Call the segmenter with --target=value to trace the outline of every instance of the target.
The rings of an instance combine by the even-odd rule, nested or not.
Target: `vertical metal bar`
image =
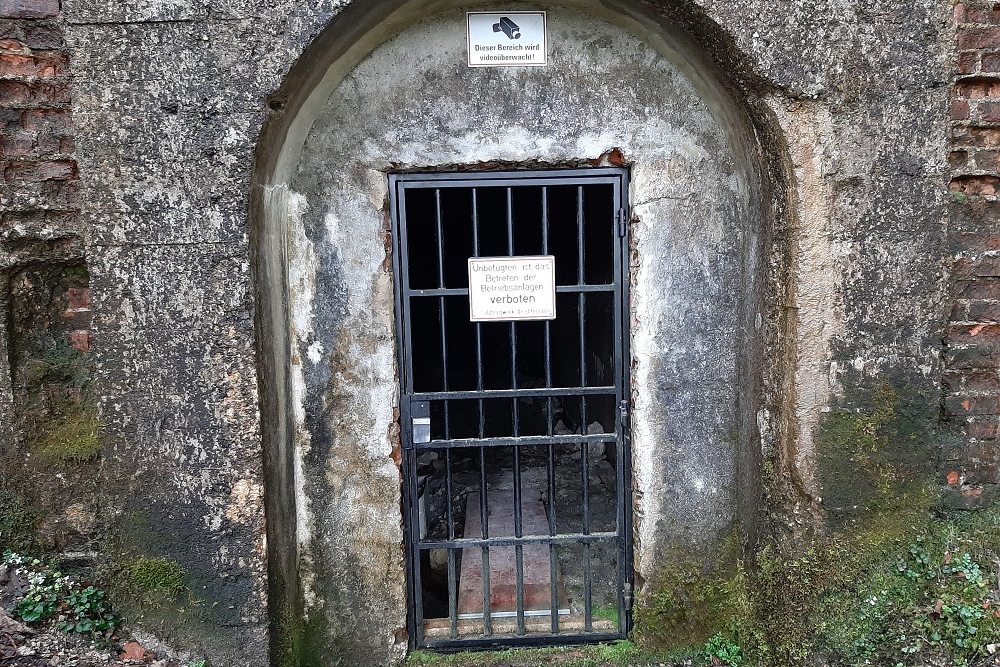
[[[457,587],[456,583],[457,577],[455,550],[449,547],[447,551],[448,573],[449,625],[449,636],[453,639],[457,638],[458,634],[457,591]]]
[[[584,546],[584,602],[585,632],[593,632],[593,615],[592,574],[591,551],[591,545],[587,542]]]
[[[449,620],[449,633],[451,638],[457,638],[457,596],[455,551],[449,548],[447,552]],[[440,188],[434,190],[437,242],[438,287],[445,288],[443,220]],[[445,491],[447,535],[449,541],[455,538],[451,452],[449,447],[445,452]],[[441,296],[439,301],[440,348],[442,369],[442,390],[448,391],[449,387],[446,309],[445,297]],[[449,402],[444,400],[444,433],[446,439],[451,438]]]
[[[413,391],[414,384],[411,343],[412,339],[412,321],[410,305],[410,288],[406,189],[401,183],[397,183],[397,196],[396,211],[398,216],[397,225],[399,298],[398,302],[402,336],[400,343],[404,351],[401,360],[403,368],[403,393],[408,394]],[[410,612],[412,620],[412,636],[415,644],[420,645],[424,639],[424,616],[422,600],[422,573],[420,564],[419,533],[414,535],[411,530],[409,556],[412,579]],[[404,486],[407,490],[409,523],[413,530],[419,530],[419,510],[416,467],[416,456],[411,452],[403,461],[404,479],[409,478]],[[408,402],[402,400],[403,406],[401,413],[405,423],[409,423]]]
[[[553,634],[559,633],[558,557],[556,544],[550,543],[549,547],[550,587],[550,610],[551,630]],[[555,501],[556,497],[555,474],[555,458],[554,445],[549,445],[547,453],[547,478],[548,504],[547,511],[550,536],[555,536],[556,530]],[[544,367],[546,388],[552,388],[551,347],[551,321],[547,319],[544,323]],[[542,186],[542,255],[548,255],[549,247],[548,187]],[[551,437],[554,431],[553,414],[554,401],[550,395],[547,399],[546,434]]]
[[[578,265],[578,281],[580,285],[586,284],[585,267],[585,197],[584,186],[580,185],[577,189]],[[593,631],[592,604],[592,585],[591,548],[589,543],[584,543],[584,610],[585,632]],[[583,531],[585,535],[590,533],[589,481],[589,443],[581,442],[581,451],[583,522]],[[578,310],[580,362],[580,387],[587,387],[585,310],[586,306],[585,296],[582,291],[578,297]],[[581,433],[586,436],[588,429],[587,400],[585,396],[580,397]]]
[[[617,382],[621,395],[620,409],[624,405],[624,418],[620,420],[618,469],[621,512],[622,522],[619,535],[620,550],[619,567],[621,602],[624,613],[620,617],[619,632],[625,636],[631,629],[632,573],[632,549],[631,474],[629,406],[631,381],[630,374],[630,350],[629,329],[630,315],[629,304],[630,282],[630,242],[628,220],[628,197],[629,177],[628,172],[622,172],[616,188],[616,210],[621,210],[625,224],[625,235],[619,239],[620,249],[618,255],[620,266],[616,279],[618,286],[619,341],[618,352],[620,362]]]
[[[517,635],[526,634],[525,617],[523,546],[515,544]],[[513,447],[513,475],[514,531],[516,537],[522,537],[522,509],[520,448],[516,443]],[[513,220],[513,188],[506,187],[506,222],[508,254],[514,257]],[[511,386],[515,391],[518,387],[517,370],[517,337],[516,322],[511,321],[509,325],[509,341],[511,353]],[[519,404],[518,397],[513,397],[512,404],[513,434],[516,439],[520,434]]]
[[[627,410],[624,375],[625,363],[624,355],[627,342],[624,324],[628,315],[626,302],[624,298],[629,243],[626,225],[624,234],[619,234],[618,224],[625,225],[624,178],[613,187],[611,237],[612,247],[616,249],[613,255],[614,309],[614,381],[616,389],[616,457],[616,531],[618,535],[617,545],[617,580],[618,632],[628,632],[627,621],[628,608],[625,595],[630,595],[626,570],[629,566],[627,558],[628,527],[627,522],[627,498],[625,469],[628,465],[625,438]]]
[[[411,533],[412,546],[411,557],[413,565],[414,577],[413,598],[414,612],[417,624],[415,631],[418,643],[422,643],[424,635],[424,612],[422,599],[423,595],[423,574],[421,570],[421,564],[419,544],[420,540],[419,529],[420,524],[419,515],[419,509],[417,465],[416,450],[411,450],[408,457],[409,461],[408,469],[411,504],[410,520],[413,530],[417,531],[415,535]]]
[[[477,382],[477,391],[482,392],[484,389],[483,368],[482,337],[482,326],[481,322],[475,322],[475,335]],[[477,189],[472,188],[472,220],[473,242],[473,253],[475,257],[479,257],[480,253],[479,226]],[[485,425],[484,402],[481,398],[477,400],[479,421],[478,430],[478,436],[481,440],[485,435]],[[485,502],[481,506],[485,512]]]
[[[482,551],[483,636],[492,636],[491,600],[490,589],[490,560],[489,547],[483,546]],[[479,446],[480,477],[480,518],[482,539],[488,539],[489,533],[488,490],[487,483],[485,447]],[[480,252],[478,206],[478,191],[472,187],[471,194],[471,210],[473,241],[473,255],[479,258]],[[475,324],[477,389],[481,393],[484,389],[481,322]],[[481,440],[485,434],[484,399],[478,399],[478,436]]]

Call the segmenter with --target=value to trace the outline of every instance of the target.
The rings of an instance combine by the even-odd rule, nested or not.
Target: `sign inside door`
[[[521,256],[506,257],[468,258],[470,320],[474,322],[532,320],[550,320],[556,318],[555,297],[555,256]]]

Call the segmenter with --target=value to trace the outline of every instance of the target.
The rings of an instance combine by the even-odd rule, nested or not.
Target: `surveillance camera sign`
[[[467,12],[468,53],[468,67],[523,66],[543,66],[547,64],[546,21],[546,12]]]
[[[468,258],[470,321],[477,322],[525,320],[548,320],[556,318],[555,301],[555,256],[518,256],[509,257]]]

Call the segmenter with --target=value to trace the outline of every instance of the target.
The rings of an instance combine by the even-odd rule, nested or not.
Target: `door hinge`
[[[626,612],[631,611],[632,605],[632,593],[631,586],[627,585],[623,588],[623,597],[624,605]]]
[[[619,237],[624,238],[628,235],[628,224],[624,208],[619,208],[616,214],[616,219],[617,233]]]

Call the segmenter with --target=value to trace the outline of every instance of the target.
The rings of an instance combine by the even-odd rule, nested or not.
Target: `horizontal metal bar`
[[[461,650],[476,649],[509,648],[514,646],[531,647],[607,642],[613,641],[623,638],[622,632],[587,633],[531,634],[523,637],[501,635],[494,638],[477,638],[473,639],[435,640],[426,641],[420,646],[436,650]]]
[[[614,284],[578,284],[576,285],[557,285],[555,289],[557,293],[568,293],[572,294],[585,293],[608,293],[616,291]],[[417,297],[468,296],[468,288],[435,288],[433,289],[416,289],[404,290],[404,296],[409,297]]]
[[[415,444],[415,449],[436,449],[503,446],[510,447],[536,446],[566,444],[617,442],[617,433],[605,433],[588,435],[574,434],[555,436],[535,436],[476,438],[433,440],[428,442]]]
[[[621,181],[623,174],[620,168],[594,168],[576,169],[570,168],[553,170],[530,170],[475,172],[405,173],[391,175],[392,181],[401,183],[406,187],[418,187],[423,183],[427,183],[434,187],[489,187],[493,185],[537,186],[541,183],[548,185],[556,184],[560,181],[566,181],[570,185],[580,185],[582,180],[584,185],[599,183],[616,183]]]
[[[552,535],[531,535],[519,537],[463,538],[452,540],[442,540],[420,541],[418,546],[421,550],[467,548],[478,549],[484,546],[493,547],[539,544],[588,544],[604,542],[616,542],[622,537],[616,532],[599,532],[590,534],[572,533]]]
[[[616,390],[615,386],[597,386],[595,387],[566,387],[469,391],[416,392],[412,394],[415,400],[425,401],[430,400],[495,399],[539,397],[569,397],[587,395],[614,395]]]

